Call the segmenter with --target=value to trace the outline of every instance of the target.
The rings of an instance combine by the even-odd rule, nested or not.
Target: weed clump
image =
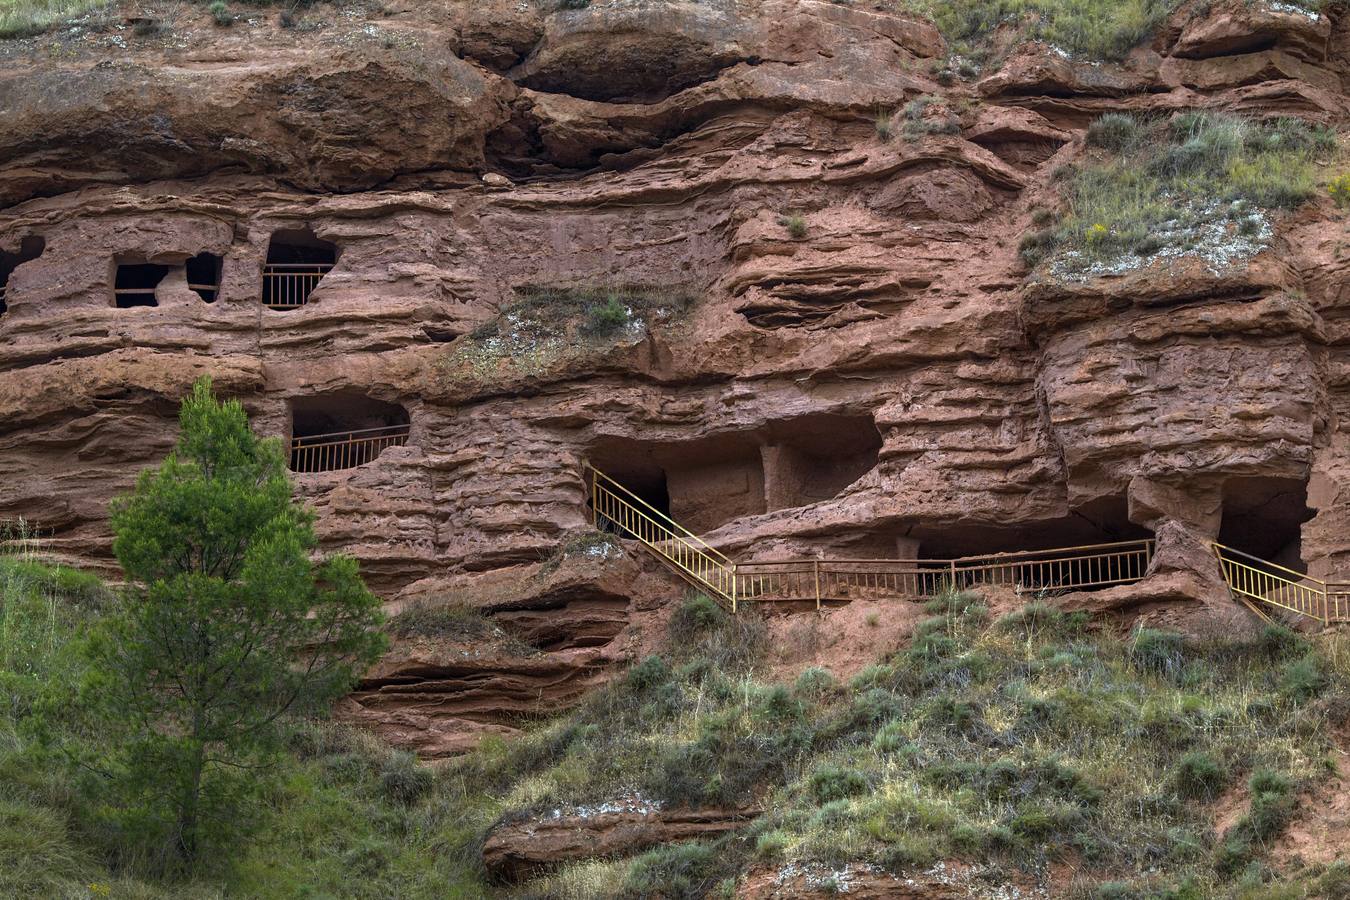
[[[1209,753],[1199,751],[1188,753],[1182,756],[1177,765],[1175,779],[1177,790],[1183,796],[1191,798],[1211,799],[1217,796],[1227,784],[1228,773],[1222,762]]]
[[[1290,118],[1261,122],[1230,114],[1187,112],[1166,121],[1146,122],[1124,114],[1106,114],[1090,125],[1086,143],[1097,151],[1086,163],[1065,172],[1067,208],[1055,227],[1045,227],[1024,237],[1019,249],[1024,261],[1032,267],[1053,256],[1052,274],[1069,279],[1115,273],[1141,265],[1143,260],[1198,254],[1216,267],[1252,255],[1269,241],[1271,215],[1294,208],[1315,195],[1315,162],[1336,147],[1333,131]]]
[[[233,24],[234,18],[224,0],[215,0],[210,5],[208,9],[217,25],[223,27],[228,27]]]
[[[790,237],[799,240],[805,238],[807,234],[807,221],[802,214],[786,214],[779,217],[778,223],[786,229]]]

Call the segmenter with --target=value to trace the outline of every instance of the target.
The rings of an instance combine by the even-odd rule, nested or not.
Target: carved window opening
[[[336,244],[318,238],[309,228],[294,230],[281,230],[274,233],[270,241],[263,276],[262,302],[270,309],[282,311],[300,308],[308,303],[311,295],[322,279],[336,264],[339,252]]]
[[[33,236],[22,239],[18,253],[0,251],[0,317],[8,311],[8,289],[10,277],[18,266],[38,258],[45,249],[45,241],[42,237]]]
[[[1302,525],[1314,515],[1307,505],[1307,482],[1300,479],[1268,477],[1240,477],[1227,479],[1222,489],[1223,507],[1219,536],[1220,543],[1263,560],[1300,572],[1306,572],[1301,546]]]
[[[388,448],[407,444],[410,432],[410,420],[407,411],[400,405],[352,394],[336,394],[291,401],[292,429],[289,464],[292,471],[306,473],[340,470],[365,465],[375,460]]]
[[[219,290],[222,267],[222,258],[214,254],[203,252],[188,259],[185,265],[188,286],[200,296],[204,302],[212,303],[216,300]]]
[[[751,430],[708,435],[690,440],[641,440],[607,437],[593,442],[588,455],[592,464],[654,508],[695,533],[707,532],[741,517],[813,504],[836,497],[876,465],[882,441],[871,414],[811,414],[779,421]]]
[[[119,262],[116,267],[113,295],[114,307],[121,309],[140,307],[158,307],[156,288],[168,272],[170,267],[166,265],[138,262]]]

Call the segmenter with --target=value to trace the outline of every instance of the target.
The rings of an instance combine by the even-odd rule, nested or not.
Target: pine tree
[[[208,379],[201,379],[181,405],[179,445],[159,467],[141,473],[134,492],[112,504],[113,548],[128,583],[123,599],[90,641],[91,673],[86,689],[120,751],[100,768],[122,807],[123,824],[151,830],[169,859],[190,864],[204,840],[249,792],[250,777],[275,749],[282,717],[301,708],[322,706],[342,695],[384,648],[379,602],[363,584],[355,560],[340,555],[317,560],[312,514],[294,501],[279,441],[256,438],[238,401],[217,402]]]

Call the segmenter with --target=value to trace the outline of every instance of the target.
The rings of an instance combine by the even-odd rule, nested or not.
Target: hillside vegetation
[[[1140,631],[1122,640],[1041,604],[994,622],[977,598],[962,593],[935,600],[911,647],[841,685],[820,669],[805,670],[789,685],[756,677],[768,648],[764,625],[752,613],[733,620],[705,598],[691,598],[673,620],[666,653],[644,660],[577,709],[509,744],[494,740],[444,770],[432,771],[360,734],[320,721],[292,719],[281,761],[253,774],[263,798],[259,816],[227,846],[214,846],[194,872],[169,880],[148,870],[127,835],[98,826],[97,799],[80,791],[79,777],[48,752],[37,714],[81,677],[80,637],[115,599],[91,576],[24,558],[0,559],[0,681],[9,700],[0,711],[0,777],[8,787],[0,808],[0,895],[23,897],[474,897],[489,892],[559,897],[728,895],[750,868],[795,866],[825,885],[848,863],[907,873],[941,860],[968,860],[992,883],[1069,859],[1079,868],[1082,894],[1106,897],[1345,896],[1350,874],[1344,865],[1282,872],[1267,853],[1293,814],[1299,793],[1331,772],[1332,733],[1350,709],[1350,651],[1337,639],[1312,642],[1275,628],[1255,642],[1197,645],[1167,633]],[[751,825],[720,840],[663,847],[629,859],[575,863],[521,887],[492,889],[481,867],[480,841],[497,820],[603,801],[637,793],[655,806],[751,806],[769,811]],[[1235,825],[1216,833],[1217,810],[1237,805]]]
[[[1194,254],[1216,265],[1253,254],[1269,243],[1274,215],[1297,207],[1317,193],[1317,162],[1337,148],[1335,131],[1288,118],[1259,121],[1228,114],[1185,111],[1168,119],[1143,119],[1124,113],[1108,113],[1094,122],[1087,132],[1088,155],[1079,163],[1057,173],[1065,203],[1062,212],[1042,210],[1037,217],[1045,226],[1025,237],[1020,248],[1025,261],[1033,267],[1049,257],[1054,275],[1109,274],[1157,260]]]

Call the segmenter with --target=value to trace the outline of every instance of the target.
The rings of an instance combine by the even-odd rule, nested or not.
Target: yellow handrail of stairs
[[[1262,604],[1275,607],[1317,620],[1325,625],[1335,621],[1350,621],[1350,585],[1327,582],[1218,543],[1211,544],[1231,596],[1247,605]]]
[[[592,523],[599,530],[612,531],[632,537],[673,566],[680,575],[696,587],[708,591],[716,598],[729,603],[734,613],[737,605],[737,580],[734,562],[619,483],[592,466],[588,466],[591,472],[591,505]]]
[[[1070,590],[1126,584],[1143,579],[1155,553],[1155,542],[1150,539],[940,560],[822,559],[763,560],[739,564],[590,464],[591,522],[598,529],[633,538],[668,563],[689,583],[736,609],[739,600],[812,600],[819,609],[823,599],[930,595],[946,588],[1000,583],[1021,590]],[[1261,605],[1272,606],[1326,623],[1350,621],[1350,583],[1323,581],[1215,542],[1212,546],[1232,598],[1267,619]]]

